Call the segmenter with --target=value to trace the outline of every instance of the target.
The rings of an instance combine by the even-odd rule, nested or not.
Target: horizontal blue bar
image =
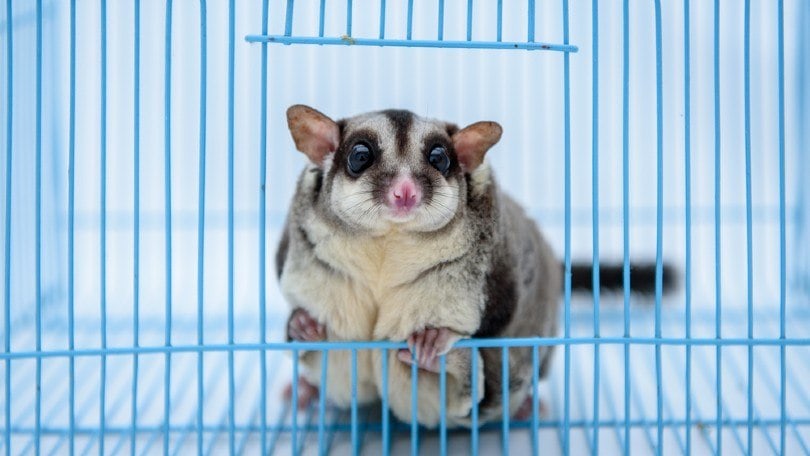
[[[52,358],[56,357],[143,354],[247,351],[270,350],[343,350],[368,349],[404,349],[408,347],[406,342],[376,341],[343,341],[339,342],[289,342],[193,345],[121,347],[82,349],[65,349],[45,351],[21,351],[9,353],[0,353],[0,359]],[[560,338],[516,338],[494,339],[465,339],[455,343],[454,348],[468,348],[525,347],[567,345],[622,345],[626,344],[641,345],[701,346],[810,346],[810,338],[729,338],[725,339],[707,338],[699,338],[686,339],[674,337],[665,338],[643,337],[562,337]]]
[[[278,35],[248,35],[244,38],[247,42],[258,43],[299,44],[330,45],[384,46],[395,47],[438,48],[476,49],[508,49],[531,50],[544,50],[566,52],[578,52],[578,46],[535,42],[496,42],[474,41],[449,41],[394,39],[360,38],[345,36],[335,38],[323,37],[301,37]]]
[[[737,419],[723,418],[721,422],[722,428],[732,428],[747,427],[748,423],[747,418]],[[773,428],[781,426],[780,417],[754,420],[754,426]],[[598,427],[603,428],[613,428],[617,426],[623,426],[626,421],[622,418],[598,420]],[[635,419],[627,421],[632,428],[656,426],[658,420],[654,419]],[[329,432],[351,432],[352,423],[348,422],[331,424],[326,427]],[[213,425],[202,426],[202,432],[220,434],[227,432],[229,424]],[[379,422],[358,423],[358,428],[364,432],[379,432],[382,426]],[[99,432],[97,427],[77,426],[74,430],[74,435],[92,435],[97,436]],[[569,421],[571,428],[591,428],[595,422],[590,419],[575,419]],[[543,429],[558,428],[563,424],[561,419],[555,420],[542,420],[538,421],[538,427]],[[683,427],[687,424],[684,419],[665,419],[661,422],[665,428]],[[235,425],[236,433],[257,432],[262,428],[257,424],[249,425]],[[526,429],[532,426],[531,420],[518,420],[512,419],[509,426],[514,429]],[[162,432],[164,428],[160,425],[138,426],[138,431],[144,434]],[[66,429],[59,427],[44,427],[40,429],[42,435],[65,434]],[[286,424],[282,425],[268,425],[267,430],[271,432],[290,432],[293,426]],[[113,426],[107,428],[108,435],[115,434],[125,434],[129,433],[129,428],[122,426]],[[11,426],[11,434],[29,434],[33,432],[33,427]],[[296,426],[298,431],[310,432],[315,433],[318,429],[318,423],[314,423]],[[481,426],[479,430],[486,431],[500,430],[501,422],[490,422]],[[810,426],[810,416],[790,420],[795,426]],[[170,433],[184,432],[189,429],[189,425],[174,425],[168,428]],[[410,432],[410,425],[400,423],[391,429],[404,434]]]

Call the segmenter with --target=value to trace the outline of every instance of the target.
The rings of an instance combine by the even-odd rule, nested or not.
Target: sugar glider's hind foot
[[[446,354],[449,352],[455,342],[461,339],[461,335],[447,328],[428,328],[414,333],[407,340],[409,350],[402,349],[398,352],[397,356],[400,361],[410,365],[415,358],[419,368],[435,373],[439,373],[440,369],[440,365],[439,356]]]
[[[319,397],[319,390],[317,386],[311,384],[302,377],[299,377],[297,383],[297,404],[300,409],[308,406]],[[292,383],[288,383],[283,390],[283,397],[285,401],[291,401],[293,388],[292,387]]]
[[[287,336],[288,340],[292,340],[308,342],[322,341],[326,339],[326,328],[316,320],[303,308],[297,308],[291,314],[288,320],[287,327]]]
[[[538,401],[538,418],[548,416],[548,410],[544,401],[535,398],[533,394],[528,394],[521,405],[513,415],[513,419],[518,420],[528,420],[532,418],[534,401]]]

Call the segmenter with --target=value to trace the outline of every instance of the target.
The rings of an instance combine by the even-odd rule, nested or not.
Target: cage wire
[[[2,119],[3,350],[0,354],[2,449],[6,454],[402,453],[629,454],[810,453],[810,342],[808,338],[810,274],[808,121],[809,4],[798,0],[524,1],[205,1],[193,2],[6,0],[2,11]],[[548,381],[533,379],[538,403],[529,421],[508,420],[471,429],[425,429],[390,417],[385,404],[341,410],[321,400],[302,408],[281,398],[282,387],[296,376],[296,350],[388,350],[406,347],[401,341],[284,343],[288,307],[278,291],[272,258],[297,177],[304,164],[286,130],[285,109],[295,103],[307,103],[335,118],[394,106],[461,124],[494,119],[505,127],[503,139],[488,156],[501,185],[529,210],[567,267],[575,260],[621,264],[627,278],[630,264],[641,259],[674,266],[679,280],[673,292],[663,293],[660,273],[655,293],[561,293],[561,332],[552,338],[463,340],[460,349],[558,345]]]

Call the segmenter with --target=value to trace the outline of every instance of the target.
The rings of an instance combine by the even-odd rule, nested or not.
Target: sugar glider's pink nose
[[[390,189],[388,197],[390,205],[398,210],[407,211],[418,205],[421,200],[421,191],[415,183],[410,177],[400,177],[395,180]]]

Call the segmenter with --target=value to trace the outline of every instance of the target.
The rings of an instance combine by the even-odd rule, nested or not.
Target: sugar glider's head
[[[287,110],[288,125],[297,148],[319,169],[322,180],[319,197],[338,218],[355,229],[383,233],[393,228],[404,231],[427,232],[438,230],[448,224],[464,208],[467,194],[467,176],[481,166],[485,154],[500,138],[503,129],[495,122],[478,122],[459,130],[455,125],[441,121],[422,118],[408,111],[392,110],[373,112],[335,121],[314,109],[303,105],[294,105]]]

